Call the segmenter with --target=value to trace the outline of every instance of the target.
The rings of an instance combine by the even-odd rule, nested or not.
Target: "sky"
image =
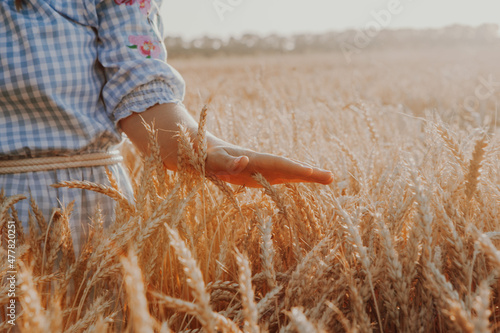
[[[379,24],[384,28],[414,28],[441,27],[454,24],[462,24],[476,26],[485,23],[495,23],[500,25],[500,0],[327,0],[164,0],[160,11],[164,20],[166,33],[171,36],[180,36],[190,39],[206,35],[213,37],[226,38],[230,36],[239,36],[245,33],[255,33],[261,35],[267,35],[272,33],[287,34],[310,32],[340,31],[351,28],[361,29],[371,24]]]

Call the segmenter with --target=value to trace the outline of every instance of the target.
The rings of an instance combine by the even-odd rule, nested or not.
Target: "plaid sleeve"
[[[115,123],[128,116],[133,112],[141,112],[156,104],[171,103],[181,104],[184,98],[185,86],[184,80],[178,72],[166,62],[167,55],[163,40],[162,26],[158,5],[155,0],[102,0],[97,4],[96,9],[98,20],[98,60],[104,68],[106,78],[106,82],[103,88],[102,95],[108,114]]]

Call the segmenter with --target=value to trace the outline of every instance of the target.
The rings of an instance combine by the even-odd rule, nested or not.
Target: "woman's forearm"
[[[329,171],[320,169],[304,163],[272,154],[261,153],[231,144],[222,140],[207,132],[207,155],[205,171],[218,177],[223,180],[234,184],[259,187],[261,185],[252,177],[257,173],[261,174],[272,184],[291,182],[315,182],[329,185],[333,180],[333,176]],[[179,130],[178,124],[184,124],[193,137],[197,131],[198,125],[184,107],[172,103],[155,105],[142,113],[134,113],[118,123],[122,129],[143,154],[148,154],[148,140],[149,136],[143,122],[154,126],[158,131],[158,141],[162,158],[166,167],[172,170],[177,170],[177,140],[176,136]]]
[[[184,107],[173,103],[158,104],[141,113],[134,113],[128,117],[121,120],[118,124],[132,142],[144,154],[148,154],[148,136],[147,131],[143,124],[143,121],[150,125],[154,122],[154,126],[158,131],[158,142],[160,142],[160,152],[166,167],[172,170],[176,170],[177,160],[177,141],[176,136],[179,130],[178,124],[183,124],[192,134],[197,131],[197,123],[187,111]]]

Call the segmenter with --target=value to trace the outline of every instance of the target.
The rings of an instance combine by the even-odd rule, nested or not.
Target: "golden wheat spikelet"
[[[485,149],[488,144],[485,136],[484,136],[476,142],[472,157],[469,163],[468,172],[466,178],[466,183],[465,194],[467,201],[470,201],[474,194],[476,190],[478,182],[478,178],[480,174],[480,170],[483,159],[485,153]]]
[[[121,261],[124,273],[124,279],[128,303],[133,306],[130,307],[131,314],[130,319],[133,330],[139,332],[152,333],[154,321],[149,312],[148,308],[148,304],[145,293],[145,288],[138,262],[138,258],[132,250],[129,250],[128,257],[121,257]]]

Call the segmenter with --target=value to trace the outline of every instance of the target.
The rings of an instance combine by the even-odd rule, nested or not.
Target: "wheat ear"
[[[130,215],[134,215],[135,211],[135,207],[129,203],[126,197],[119,191],[112,187],[94,183],[87,181],[63,181],[51,185],[51,187],[56,188],[66,187],[67,188],[76,188],[94,191],[108,196],[116,201],[129,212]]]
[[[258,314],[256,305],[254,299],[254,292],[252,288],[251,279],[251,272],[249,263],[247,258],[243,255],[236,249],[236,261],[238,265],[239,274],[239,278],[240,292],[243,306],[244,320],[244,331],[251,333],[259,333],[258,322]]]
[[[135,332],[153,333],[153,327],[154,321],[149,312],[148,307],[148,303],[145,294],[145,289],[140,267],[138,263],[138,258],[132,250],[129,250],[128,257],[122,257],[120,261],[121,261],[124,273],[124,278],[125,286],[128,302],[130,305],[132,326]]]
[[[192,295],[195,299],[200,309],[198,314],[198,318],[207,332],[215,332],[215,324],[213,316],[213,312],[210,305],[210,298],[205,288],[205,285],[201,271],[191,253],[184,242],[180,237],[177,231],[171,228],[167,225],[165,225],[171,240],[170,243],[175,250],[179,262],[183,265],[185,273],[187,277],[187,282],[191,289]]]
[[[466,178],[466,185],[465,194],[467,201],[470,201],[476,190],[480,173],[481,166],[485,152],[484,148],[488,145],[487,141],[485,136],[484,136],[476,142],[473,154],[469,164],[468,172]]]

